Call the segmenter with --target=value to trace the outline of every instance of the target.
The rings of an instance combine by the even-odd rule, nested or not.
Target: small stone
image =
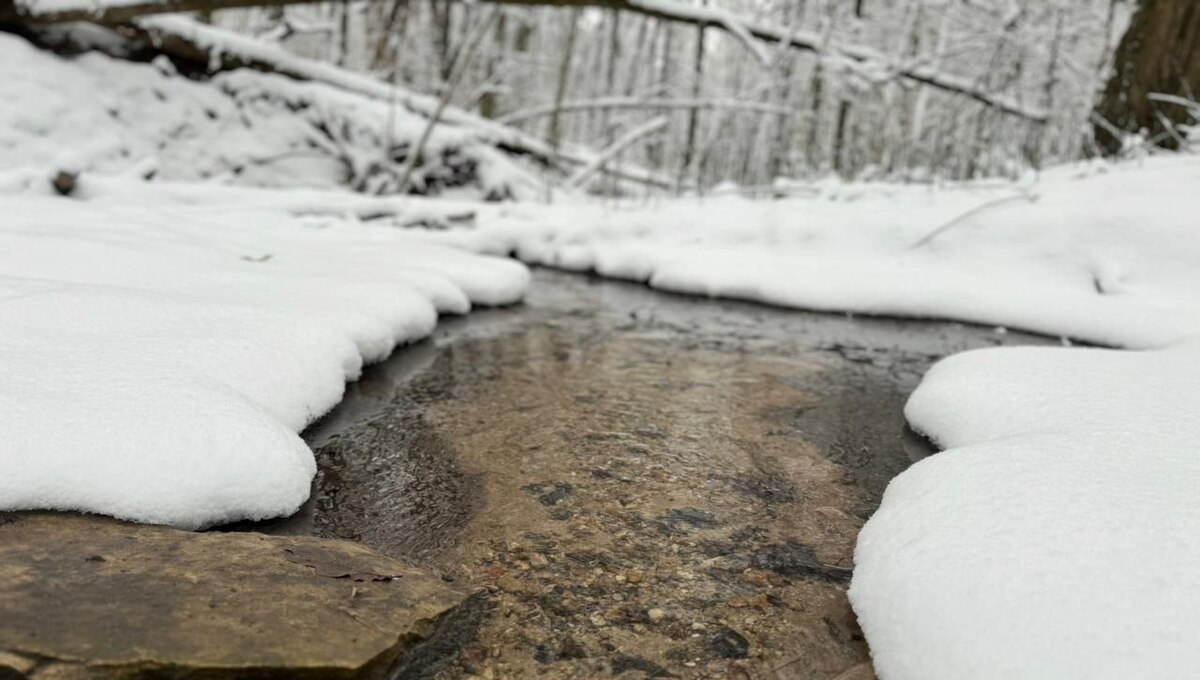
[[[59,195],[66,196],[72,195],[76,189],[78,177],[78,173],[66,170],[59,170],[51,180],[51,185]]]
[[[650,622],[654,623],[658,623],[667,618],[667,614],[663,609],[657,608],[652,608],[647,611],[647,616]]]
[[[594,626],[599,627],[603,627],[608,625],[607,620],[601,614],[597,612],[592,614],[589,618],[589,620]]]
[[[727,600],[727,604],[731,607],[736,608],[742,608],[755,607],[763,610],[767,610],[771,608],[771,604],[766,594],[761,593],[751,596],[735,596],[731,597]]]
[[[560,642],[558,653],[559,658],[566,659],[581,659],[589,657],[586,647],[581,642],[570,636],[564,636]]]
[[[715,652],[723,658],[738,659],[749,657],[750,642],[742,635],[730,627],[721,627],[710,640],[710,645]]]
[[[626,577],[627,582],[635,585],[643,583],[644,579],[644,574],[641,572],[636,572],[636,571],[628,574]]]
[[[543,568],[549,565],[549,561],[545,556],[539,553],[533,553],[528,560],[530,565],[535,568]]]
[[[496,586],[502,590],[511,593],[523,592],[524,588],[520,580],[510,575],[506,575],[498,578],[495,582]]]
[[[770,579],[768,573],[756,570],[748,567],[742,574],[742,579],[747,582],[760,587],[766,587],[771,585]]]

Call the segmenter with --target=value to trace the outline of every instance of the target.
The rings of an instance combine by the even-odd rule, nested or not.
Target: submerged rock
[[[447,615],[467,598],[433,573],[418,569],[347,541],[241,533],[191,533],[158,526],[136,525],[103,518],[52,514],[0,515],[0,677],[29,678],[371,678],[389,675],[445,634]]]

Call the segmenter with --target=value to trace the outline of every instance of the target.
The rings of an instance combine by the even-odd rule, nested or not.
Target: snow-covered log
[[[281,47],[179,16],[147,16],[120,27],[121,31],[147,41],[164,54],[209,73],[245,68],[285,76],[294,80],[318,83],[404,109],[425,118],[430,118],[437,114],[439,128],[450,128],[457,134],[494,147],[505,154],[531,159],[552,177],[564,178],[592,162],[594,153],[586,149],[577,149],[567,146],[554,150],[539,139],[504,124],[481,117],[455,106],[445,106],[438,114],[439,100],[329,63],[304,58],[290,53]],[[607,165],[600,172],[620,180],[662,188],[670,187],[669,180],[641,167]]]

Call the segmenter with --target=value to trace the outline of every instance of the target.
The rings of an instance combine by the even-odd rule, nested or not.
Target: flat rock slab
[[[347,541],[241,533],[194,533],[93,517],[41,514],[0,514],[0,678],[367,678],[383,676],[437,630],[440,618],[465,600],[467,595],[449,586],[437,575],[399,562]]]

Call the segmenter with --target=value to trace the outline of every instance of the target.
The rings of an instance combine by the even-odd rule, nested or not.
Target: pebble
[[[506,575],[500,577],[495,581],[495,585],[505,591],[512,593],[521,592],[523,589],[523,584],[513,576]]]
[[[659,608],[652,608],[647,611],[647,618],[653,623],[657,623],[663,621],[667,616],[666,612]]]

